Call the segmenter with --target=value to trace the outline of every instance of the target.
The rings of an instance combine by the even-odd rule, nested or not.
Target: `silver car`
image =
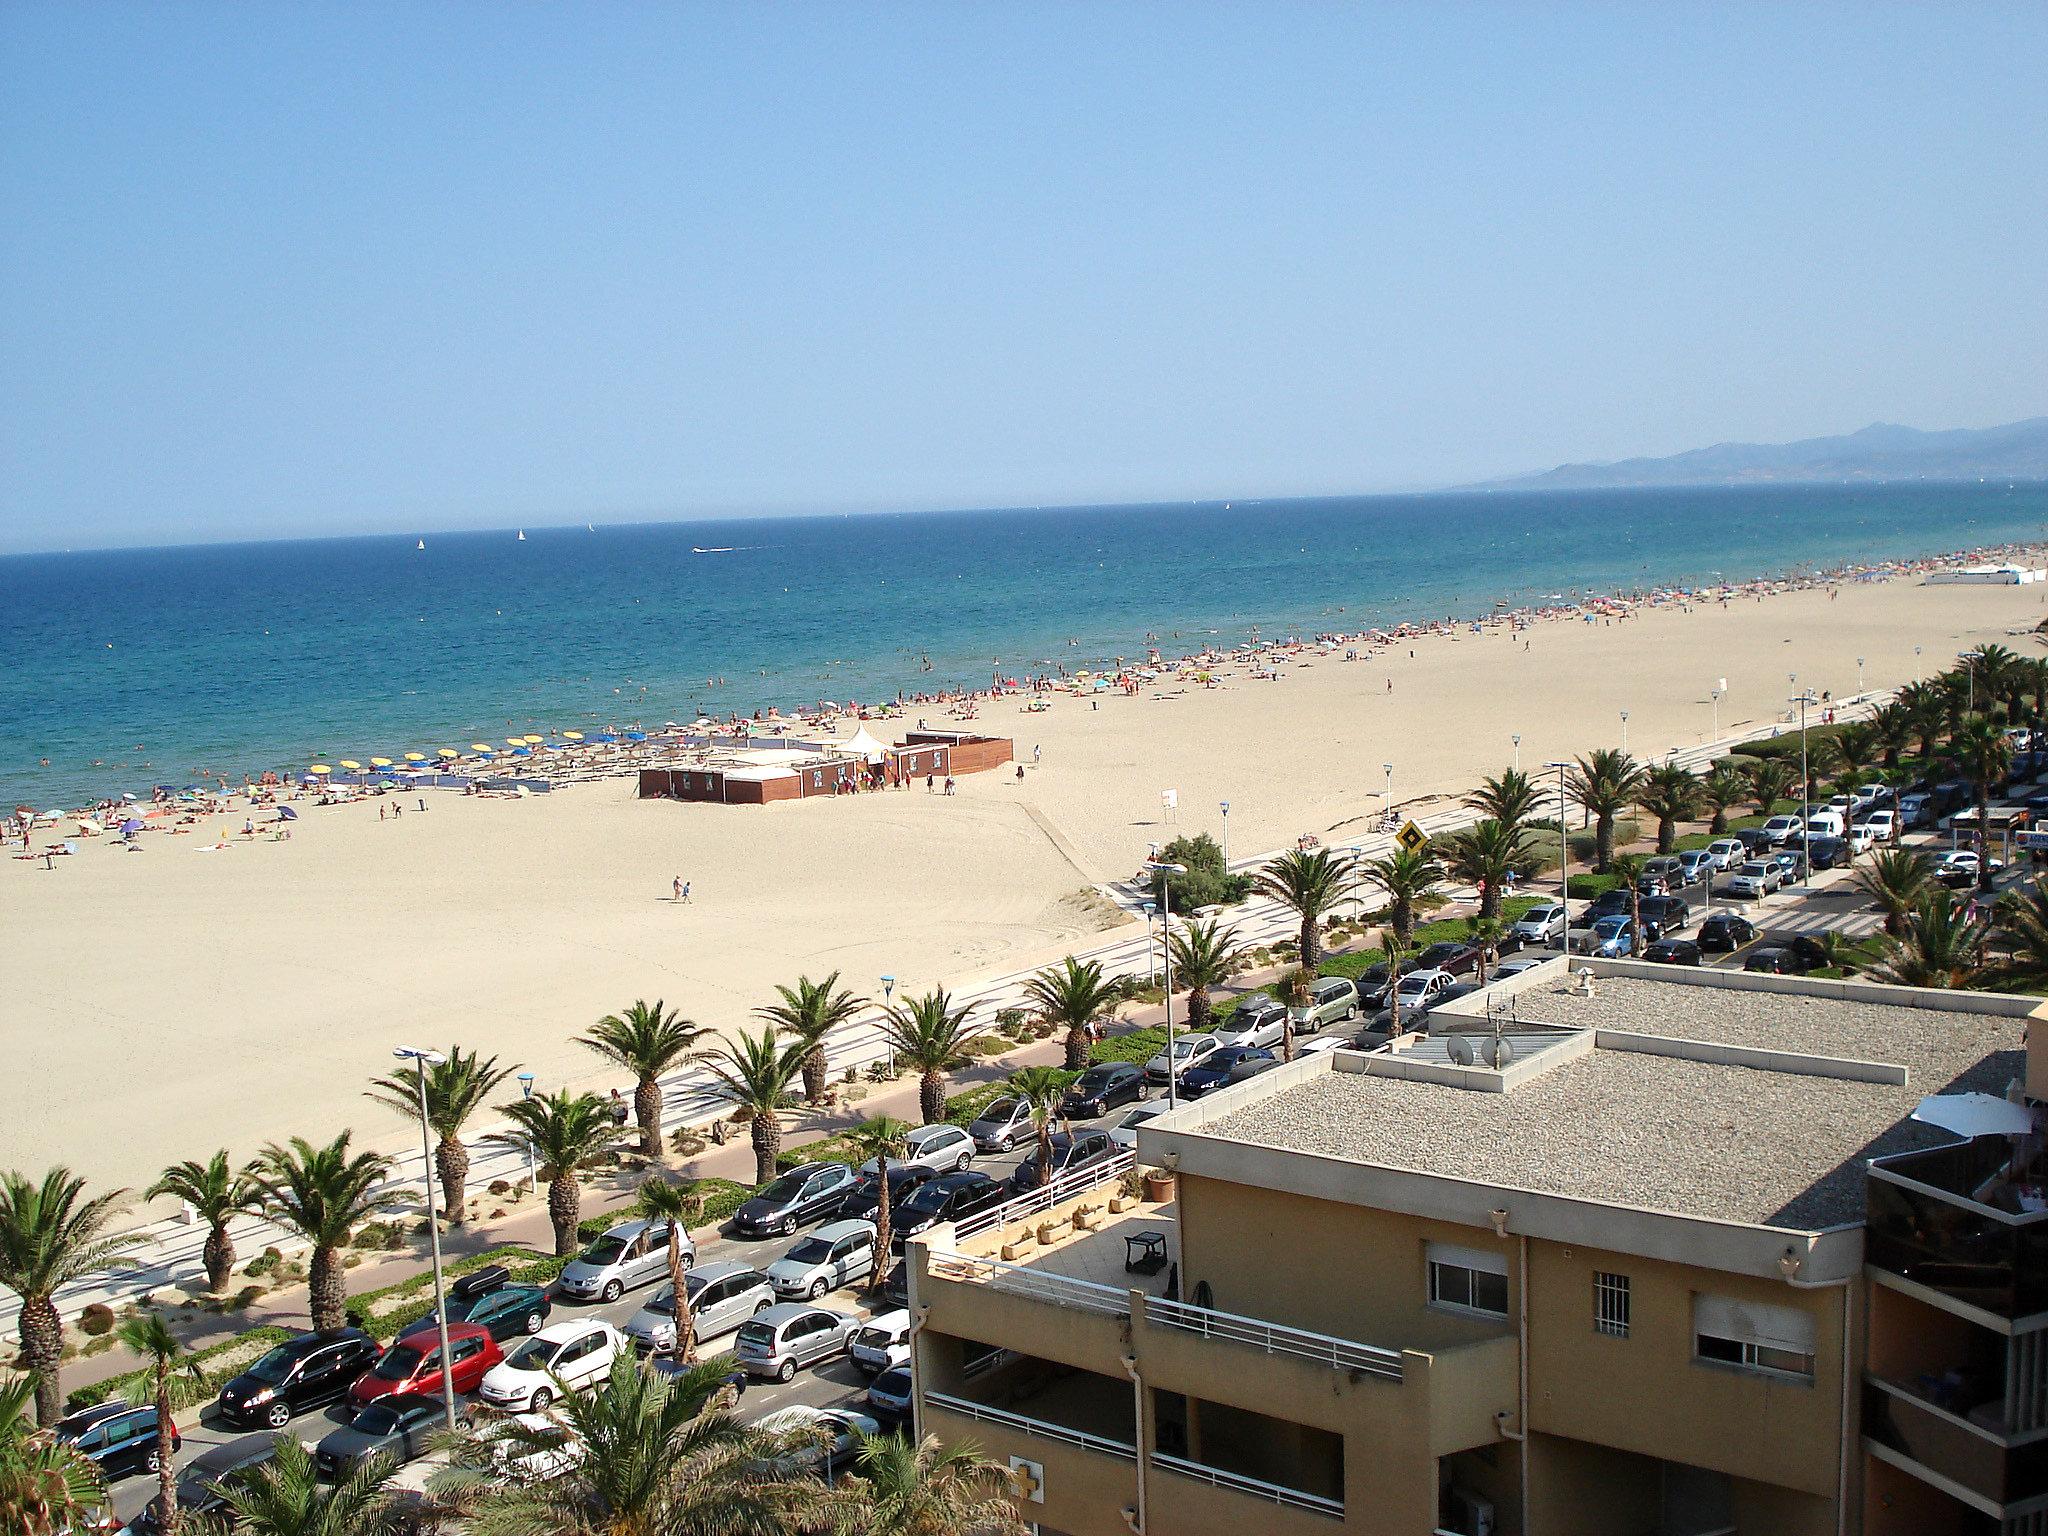
[[[1260,1048],[1278,1047],[1283,1043],[1286,1031],[1286,1009],[1271,998],[1249,998],[1236,1006],[1227,1017],[1216,1024],[1212,1031],[1220,1046],[1242,1046]]]
[[[1524,943],[1561,946],[1565,937],[1567,922],[1566,908],[1562,902],[1545,902],[1529,909],[1510,927],[1509,934]]]
[[[868,1278],[873,1272],[877,1228],[870,1222],[850,1219],[831,1222],[797,1241],[783,1258],[770,1265],[765,1273],[779,1297],[815,1300],[833,1290]]]
[[[850,1354],[856,1365],[867,1374],[873,1375],[908,1361],[910,1352],[911,1316],[907,1310],[899,1308],[873,1317],[863,1326],[851,1345]]]
[[[937,1172],[965,1170],[971,1165],[976,1145],[970,1133],[956,1125],[941,1123],[917,1126],[907,1134],[905,1155],[890,1158],[892,1165],[927,1167]],[[878,1171],[878,1160],[871,1158],[861,1165],[861,1172],[870,1174]]]
[[[563,1269],[558,1281],[559,1290],[570,1296],[608,1302],[617,1300],[625,1290],[654,1282],[666,1276],[668,1268],[668,1222],[640,1219],[619,1223],[597,1238]],[[694,1241],[685,1233],[681,1240],[682,1262],[686,1269],[694,1264],[696,1253]]]
[[[775,1294],[767,1276],[739,1262],[722,1261],[691,1270],[684,1278],[695,1336],[706,1340],[729,1332],[776,1301]],[[625,1325],[625,1332],[639,1350],[664,1354],[674,1349],[675,1327],[672,1289],[666,1285]]]
[[[1008,1150],[1035,1135],[1029,1107],[1022,1099],[1005,1095],[992,1101],[969,1126],[968,1130],[975,1147],[984,1152],[994,1153]]]
[[[860,1327],[857,1319],[847,1314],[803,1303],[785,1302],[771,1307],[740,1326],[733,1351],[736,1363],[750,1375],[788,1382],[797,1370],[847,1352]]]

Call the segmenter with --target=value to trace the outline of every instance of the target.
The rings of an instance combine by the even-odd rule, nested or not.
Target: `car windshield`
[[[1176,1058],[1188,1055],[1197,1049],[1197,1042],[1189,1037],[1183,1037],[1174,1041],[1173,1052]]]
[[[930,1213],[942,1209],[948,1196],[948,1190],[941,1185],[928,1183],[919,1187],[903,1205],[906,1212]]]
[[[285,1380],[298,1355],[288,1347],[280,1346],[267,1353],[250,1367],[246,1374],[260,1381],[274,1384]]]
[[[1018,1109],[1019,1101],[1012,1097],[1002,1097],[992,1102],[983,1112],[980,1118],[991,1121],[1005,1121],[1012,1117]]]
[[[1617,932],[1628,923],[1628,918],[1620,915],[1609,915],[1599,919],[1594,926],[1596,931],[1607,934],[1612,934]]]
[[[1158,1109],[1150,1105],[1145,1105],[1133,1110],[1120,1124],[1120,1128],[1125,1129],[1134,1128],[1160,1113]]]
[[[787,1174],[777,1179],[761,1190],[757,1198],[772,1202],[788,1201],[796,1197],[807,1180],[808,1176],[799,1177],[793,1174]]]
[[[597,1266],[609,1265],[621,1257],[627,1246],[625,1240],[614,1236],[606,1235],[592,1242],[579,1256],[581,1262]]]
[[[791,1249],[786,1257],[792,1263],[809,1265],[822,1262],[830,1256],[832,1245],[813,1236],[800,1242]]]
[[[749,1321],[741,1326],[737,1333],[737,1342],[743,1345],[755,1347],[763,1347],[772,1345],[775,1337],[773,1327],[756,1321]]]
[[[418,1368],[423,1358],[422,1351],[407,1345],[393,1345],[379,1360],[373,1369],[372,1375],[382,1380],[395,1381],[408,1379]]]
[[[402,1421],[402,1413],[388,1402],[374,1404],[364,1409],[350,1422],[350,1428],[364,1435],[377,1436],[388,1434],[397,1429]]]
[[[1403,978],[1398,989],[1404,994],[1419,992],[1425,989],[1429,982],[1429,977],[1417,974],[1412,974]]]
[[[1112,1074],[1103,1069],[1092,1069],[1082,1075],[1075,1085],[1076,1091],[1085,1094],[1099,1091],[1110,1082]]]

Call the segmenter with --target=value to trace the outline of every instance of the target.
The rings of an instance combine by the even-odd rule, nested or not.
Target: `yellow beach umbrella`
[[[403,754],[404,758],[407,762],[423,762],[427,760],[425,754],[415,751],[409,751]]]
[[[437,755],[444,760],[450,760],[457,759],[460,755],[456,750],[443,748],[444,749],[437,749]]]
[[[343,769],[351,771],[359,771],[363,765],[359,762],[351,759],[342,759],[339,764]]]
[[[315,775],[329,775],[333,770],[329,765],[321,764],[314,764],[309,767],[308,772]]]
[[[525,744],[523,737],[516,736],[511,738],[506,739],[507,746],[515,748]]]
[[[389,757],[372,757],[370,760],[371,766],[377,768],[384,768],[392,766],[392,761]]]
[[[478,752],[488,752],[493,750],[487,743],[479,742],[472,742],[471,749]]]
[[[536,734],[527,734],[522,738],[523,744],[530,745],[538,745],[543,743],[545,738]]]
[[[565,739],[578,742],[584,740],[584,734],[578,731],[571,730],[562,733]]]

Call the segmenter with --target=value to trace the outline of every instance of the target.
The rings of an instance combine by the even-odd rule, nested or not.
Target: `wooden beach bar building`
[[[913,730],[899,743],[887,746],[863,728],[847,742],[753,742],[739,738],[707,739],[692,746],[692,762],[640,769],[638,797],[726,804],[761,804],[909,784],[918,779],[956,777],[997,768],[1014,761],[1014,741],[970,732]]]

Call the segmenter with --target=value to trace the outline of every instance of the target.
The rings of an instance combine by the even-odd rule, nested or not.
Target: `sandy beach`
[[[1298,835],[1357,836],[1378,818],[1388,761],[1399,808],[1506,766],[1517,731],[1524,768],[1622,740],[1641,758],[1710,739],[1716,681],[1723,736],[1781,718],[1794,685],[1845,694],[1892,685],[1946,665],[1959,649],[2029,630],[2048,613],[2042,586],[1924,586],[1905,578],[1691,607],[1653,607],[1623,619],[1425,635],[1356,659],[1316,652],[1261,681],[1236,668],[1210,689],[1179,683],[1025,714],[1012,699],[983,705],[978,728],[1015,737],[1025,769],[964,777],[954,798],[913,789],[754,808],[637,801],[630,777],[574,786],[518,803],[428,793],[428,811],[380,823],[376,803],[304,810],[291,839],[200,852],[213,837],[148,836],[137,854],[103,840],[55,863],[0,862],[0,923],[13,964],[0,1001],[0,1035],[25,1087],[0,1128],[0,1168],[67,1162],[101,1186],[146,1184],[167,1160],[355,1126],[373,1144],[403,1146],[408,1128],[361,1096],[396,1042],[463,1043],[520,1063],[547,1085],[611,1081],[571,1036],[636,997],[660,996],[705,1024],[741,1024],[777,983],[836,969],[864,991],[888,972],[909,992],[1050,959],[1114,918],[1090,886],[1128,876],[1152,841],[1219,827],[1218,802],[1227,799],[1234,858],[1291,844]],[[692,883],[688,905],[669,899],[676,877]],[[1172,788],[1180,807],[1165,820],[1160,791]]]

